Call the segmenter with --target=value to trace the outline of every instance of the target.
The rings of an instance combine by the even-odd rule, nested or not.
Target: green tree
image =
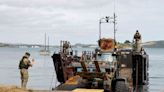
[[[130,44],[131,42],[129,40],[125,40],[124,44]]]

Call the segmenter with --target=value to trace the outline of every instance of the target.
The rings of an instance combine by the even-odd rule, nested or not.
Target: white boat
[[[40,50],[40,55],[50,55],[50,51],[48,50]]]
[[[49,44],[49,36],[48,39],[48,45],[46,45],[46,39],[47,41],[46,36],[46,32],[45,35],[45,40],[44,49],[40,50],[40,55],[44,55],[45,56],[50,55]]]

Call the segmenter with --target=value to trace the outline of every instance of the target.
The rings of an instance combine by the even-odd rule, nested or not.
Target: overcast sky
[[[49,37],[50,39],[50,44],[55,44],[55,45],[59,44],[60,40],[68,40],[72,43],[91,43],[95,44],[98,39],[98,23],[99,19],[105,16],[113,16],[114,8],[114,0],[0,0],[0,42],[15,43],[21,43],[44,44],[44,36],[45,32]],[[134,33],[137,29],[141,33],[144,42],[148,41],[157,40],[164,40],[164,30],[163,32],[164,26],[164,0],[115,0],[115,7],[116,5],[115,11],[117,15],[117,37],[116,35],[117,40],[122,42],[126,40],[130,40],[131,42]],[[102,24],[102,28],[103,36],[113,37],[113,24]]]

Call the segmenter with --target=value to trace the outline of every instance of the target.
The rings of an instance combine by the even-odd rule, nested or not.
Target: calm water
[[[36,62],[35,63],[33,67],[29,69],[29,75],[30,75],[28,84],[28,88],[37,89],[51,89],[51,87],[55,87],[54,86],[59,83],[56,80],[56,75],[54,72],[53,62],[52,61],[51,56],[40,56],[39,54],[39,50],[41,49],[31,48],[0,48],[0,84],[13,85],[21,86],[20,85],[20,76],[18,67],[19,61],[26,51],[27,51],[31,53],[31,58],[34,58]],[[148,91],[151,92],[164,92],[164,72],[163,74],[164,68],[164,56],[163,51],[164,53],[164,48],[160,48],[154,49],[156,48],[150,49],[151,48],[147,49],[146,50],[149,55],[150,62],[149,63],[149,74],[150,78],[149,79]],[[57,51],[57,49],[52,49],[52,53],[55,51]]]

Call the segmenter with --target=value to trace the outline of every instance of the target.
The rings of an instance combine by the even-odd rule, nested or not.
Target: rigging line
[[[139,60],[137,60],[136,64],[137,62],[136,67],[136,92],[138,92],[138,70],[139,64],[138,66]]]
[[[115,14],[116,6],[116,0],[114,0],[114,12]]]
[[[52,85],[55,73],[55,71],[53,71],[53,73],[50,86],[49,91],[50,92],[52,91]],[[58,81],[55,81],[55,88],[56,86],[56,82]],[[55,79],[56,79],[56,78],[55,77]]]

